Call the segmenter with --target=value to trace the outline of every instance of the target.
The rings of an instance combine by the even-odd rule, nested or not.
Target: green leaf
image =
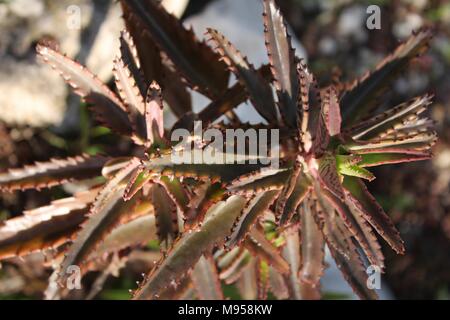
[[[336,155],[336,160],[339,173],[343,175],[353,176],[363,178],[370,181],[374,180],[375,176],[369,171],[363,168],[363,166],[361,163],[362,157],[358,155],[357,156],[349,155]]]

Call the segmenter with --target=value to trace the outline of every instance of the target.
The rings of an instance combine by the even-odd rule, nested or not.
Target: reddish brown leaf
[[[52,159],[48,162],[37,162],[33,165],[27,165],[22,168],[14,169],[10,169],[5,173],[0,174],[0,189],[3,191],[8,191],[32,189],[38,189],[51,187],[73,181],[78,181],[96,177],[101,175],[103,166],[108,159],[101,156],[88,156],[84,155],[82,156],[72,157],[64,159]]]
[[[297,72],[297,63],[295,55],[295,50],[292,48],[291,39],[287,31],[286,25],[279,9],[273,0],[264,0],[264,20],[266,44],[272,71],[274,77],[278,95],[279,103],[279,108],[285,122],[288,126],[296,128],[297,122],[297,103],[299,91],[299,80]]]

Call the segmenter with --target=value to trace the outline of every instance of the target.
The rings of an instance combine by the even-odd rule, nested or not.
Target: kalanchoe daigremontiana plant
[[[105,126],[132,139],[139,151],[127,158],[112,158],[105,156],[82,156],[14,169],[0,175],[0,185],[3,190],[41,189],[73,181],[92,179],[94,187],[7,221],[0,228],[0,258],[26,255],[35,251],[52,252],[56,271],[51,279],[60,285],[62,289],[47,290],[48,297],[64,296],[68,268],[75,265],[84,273],[95,268],[97,262],[117,252],[126,257],[129,252],[122,249],[144,246],[150,239],[159,239],[161,259],[142,281],[132,296],[136,299],[187,297],[192,291],[200,299],[223,299],[221,283],[236,284],[243,298],[266,298],[269,291],[280,299],[320,299],[320,279],[324,270],[324,249],[326,245],[355,293],[362,298],[376,298],[376,293],[367,287],[366,265],[374,265],[384,270],[384,259],[375,231],[399,254],[405,251],[400,235],[382,208],[368,191],[365,182],[375,178],[369,169],[374,166],[430,159],[430,149],[436,139],[431,120],[421,116],[431,102],[430,95],[421,96],[387,110],[370,115],[376,108],[376,99],[398,73],[425,50],[431,37],[431,30],[424,29],[417,32],[378,65],[376,70],[351,83],[341,83],[320,88],[304,62],[296,57],[282,17],[273,0],[264,0],[264,25],[270,65],[256,70],[239,51],[216,30],[206,30],[213,48],[200,41],[177,20],[152,1],[121,0],[127,31],[121,35],[121,54],[114,62],[117,95],[84,68],[60,53],[54,43],[41,43],[37,49],[40,57],[58,71],[79,95],[92,106],[92,111]],[[280,167],[276,169],[252,164],[180,164],[171,161],[172,149],[181,147],[170,142],[163,121],[163,101],[179,119],[173,128],[193,129],[195,120],[224,129],[246,127],[233,113],[233,109],[249,98],[265,122],[258,128],[281,129]],[[192,111],[188,87],[207,96],[213,101],[198,114]],[[230,71],[239,79],[234,86],[227,88]],[[216,123],[223,114],[228,120]]]

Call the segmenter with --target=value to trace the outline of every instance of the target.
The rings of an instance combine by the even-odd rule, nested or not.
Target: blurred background
[[[420,163],[390,166],[376,170],[377,179],[368,186],[394,221],[406,243],[407,253],[400,257],[386,247],[386,273],[383,278],[387,288],[386,297],[398,299],[450,299],[450,112],[450,2],[443,0],[373,0],[369,1],[323,0],[277,0],[290,25],[291,32],[296,38],[297,53],[306,59],[322,85],[330,84],[333,75],[339,74],[343,80],[350,80],[372,68],[415,29],[428,25],[436,26],[436,34],[428,54],[407,69],[383,97],[382,102],[390,106],[418,95],[430,92],[436,94],[431,116],[436,122],[440,140],[434,149],[434,160]],[[72,95],[56,73],[36,61],[34,48],[37,41],[47,35],[60,40],[62,50],[84,64],[106,82],[111,80],[112,61],[117,52],[111,48],[118,48],[118,36],[123,27],[119,5],[110,0],[0,0],[0,127],[0,170],[54,157],[103,152],[115,155],[126,155],[133,146],[97,124],[91,117],[85,105]],[[200,38],[208,25],[221,31],[257,65],[267,61],[264,45],[260,0],[166,0],[162,3],[187,25],[193,26]],[[12,259],[2,264],[0,270],[0,299],[42,299],[50,272],[45,266],[45,257],[33,255],[25,259]],[[70,185],[63,188],[0,194],[0,221],[20,214],[23,210],[40,206],[74,191],[78,186]],[[106,289],[100,294],[93,293],[92,297],[103,299],[128,299],[128,289],[135,287],[135,282],[146,269],[151,257],[142,253],[124,268],[106,279]],[[331,269],[324,281],[325,298],[353,298],[339,286],[328,285],[335,280]],[[368,30],[365,23],[369,15],[366,11],[369,5],[378,5],[381,9],[381,30]],[[193,97],[196,109],[205,105],[200,97]],[[239,298],[233,288],[227,288],[227,296]],[[87,283],[94,282],[98,275],[88,275]],[[237,113],[242,117],[251,116]]]

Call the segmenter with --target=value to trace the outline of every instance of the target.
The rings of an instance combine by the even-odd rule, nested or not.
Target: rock
[[[360,5],[354,5],[344,9],[339,18],[337,25],[339,35],[346,37],[350,36],[354,38],[357,42],[363,42],[368,38],[367,31],[366,22],[367,16],[365,7]]]
[[[3,58],[0,67],[0,118],[8,124],[39,126],[57,123],[61,122],[64,116],[65,104],[67,93],[67,89],[64,83],[61,82],[58,74],[49,68],[32,63],[23,62],[19,62],[11,58]]]
[[[15,0],[10,3],[9,7],[12,13],[21,18],[37,17],[43,14],[45,8],[44,4],[42,0]]]
[[[409,37],[412,33],[415,30],[419,29],[423,24],[423,20],[421,16],[419,14],[415,13],[409,13],[404,16],[402,20],[395,23],[393,27],[393,32],[395,36],[401,39],[405,39]]]
[[[78,122],[78,100],[71,99],[67,110],[67,89],[63,81],[48,67],[36,62],[34,44],[44,36],[50,35],[60,42],[61,51],[85,65],[103,81],[108,81],[112,75],[113,60],[118,53],[120,32],[124,29],[120,4],[107,0],[16,0],[0,4],[0,62],[0,119],[10,125],[27,125],[38,127],[53,125],[60,125],[65,118],[63,128],[76,126]],[[188,0],[177,1],[165,0],[164,5],[177,16],[181,16],[187,6]]]
[[[178,17],[181,17],[185,11],[189,3],[189,0],[164,0],[163,2],[163,6],[165,7],[167,11]]]

